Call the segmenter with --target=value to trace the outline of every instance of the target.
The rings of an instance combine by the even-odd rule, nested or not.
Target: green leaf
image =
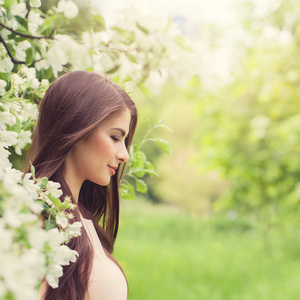
[[[9,8],[12,7],[14,1],[15,2],[14,0],[13,0],[6,0],[5,2],[4,0],[3,7],[4,8],[7,10],[11,9]]]
[[[146,157],[145,153],[141,151],[137,151],[135,154],[135,159],[138,161],[142,162],[142,164],[146,161]]]
[[[134,172],[137,177],[141,178],[145,176],[145,171],[144,173],[143,169],[140,168],[140,171],[136,171]]]
[[[163,139],[152,139],[150,140],[154,141],[157,146],[166,153],[170,156],[172,155],[172,150],[170,145],[169,142]]]
[[[26,65],[30,65],[32,62],[34,58],[35,52],[34,53],[34,48],[32,47],[30,48],[25,51],[26,53]]]
[[[135,197],[135,192],[133,187],[130,183],[126,182],[127,183],[123,183],[120,189],[120,197],[123,199],[129,200],[133,200]]]
[[[47,68],[49,69],[45,70],[43,68],[42,73],[42,78],[45,79],[51,79],[52,75],[52,68]]]
[[[21,130],[22,124],[19,118],[16,118],[16,123],[12,126],[8,126],[7,124],[7,130],[12,131],[14,131],[20,134],[21,132]]]
[[[50,34],[58,21],[60,17],[60,15],[58,14],[53,14],[55,15],[47,16],[46,15],[46,19],[45,17],[43,24],[40,25],[39,30],[40,31],[42,35],[46,36],[50,35]]]
[[[134,41],[135,39],[135,33],[132,31],[127,30],[116,26],[112,27],[112,29],[116,31],[119,35],[123,37],[128,41],[130,41],[130,43]]]
[[[137,64],[137,60],[136,57],[137,59],[136,55],[134,55],[130,53],[126,53],[126,55],[129,61],[133,62],[133,63]]]
[[[149,32],[145,27],[140,24],[141,23],[136,22],[136,24],[137,28],[141,30],[144,34],[148,35],[149,33]]]
[[[69,204],[70,203],[66,201],[64,202],[60,205],[57,207],[61,210],[66,210],[64,209],[68,208]]]
[[[31,168],[31,172],[32,174],[34,180],[35,178],[35,169],[31,162],[30,161]]]
[[[145,169],[144,171],[145,173],[150,175],[151,176],[159,176],[159,174],[153,170]]]
[[[153,176],[158,176],[158,173],[153,170],[149,169],[134,167],[136,168],[132,168],[129,170],[129,174],[134,174],[138,177],[142,177],[146,174],[145,173],[150,175]],[[140,176],[138,176],[142,173],[144,175]]]
[[[144,164],[147,160],[146,156],[142,151],[138,151],[132,154],[132,159],[130,167],[130,170],[135,169],[136,176],[141,177],[143,177],[145,174],[143,170],[144,170]],[[134,149],[138,149],[137,147]]]
[[[168,126],[164,124],[161,124],[157,126],[157,128],[161,128],[170,132],[173,132],[172,128],[171,128]]]
[[[106,71],[105,72],[105,73],[110,74],[112,74],[118,71],[120,67],[120,65],[116,64],[115,66],[110,69]]]
[[[56,226],[55,222],[49,217],[48,220],[45,221],[45,228],[43,228],[47,231],[49,231],[51,229],[55,228]]]
[[[48,178],[47,177],[43,177],[43,178],[39,180],[38,184],[41,189],[47,188],[46,187],[48,183]]]
[[[57,198],[51,195],[47,195],[47,196],[52,203],[57,207],[59,207],[61,205],[61,201]]]
[[[147,187],[146,183],[142,180],[138,179],[136,179],[136,187],[137,191],[141,192],[142,193],[147,193]]]
[[[106,29],[105,20],[102,15],[96,14],[98,15],[93,15],[92,17],[95,22],[94,30],[99,31],[100,28],[100,30],[104,30]]]
[[[27,20],[19,16],[16,16],[15,14],[15,18],[16,20],[21,26],[26,27],[27,25]]]
[[[146,169],[150,170],[154,170],[154,167],[152,163],[148,161],[146,161],[145,164],[144,163]]]

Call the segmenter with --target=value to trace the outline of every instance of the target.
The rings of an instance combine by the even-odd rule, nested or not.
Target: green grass
[[[132,202],[124,202],[122,206],[120,228],[115,249],[115,256],[124,269],[129,285],[129,295],[128,300],[145,300],[149,299],[162,300],[175,299],[230,300],[300,300],[300,248],[299,240],[293,241],[286,237],[282,237],[278,234],[270,234],[270,245],[268,249],[264,248],[263,238],[252,230],[242,230],[235,228],[224,230],[218,223],[202,221],[199,217],[193,217],[175,209],[164,206],[154,206],[139,200]]]

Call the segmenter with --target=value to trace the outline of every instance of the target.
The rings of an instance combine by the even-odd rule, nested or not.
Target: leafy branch
[[[14,30],[11,28],[0,22],[0,26],[19,36],[25,37],[25,38],[41,40],[42,39],[49,39],[54,40],[53,36],[55,29],[53,29],[49,36],[35,36],[27,34],[22,33]]]
[[[42,39],[49,39],[54,40],[53,35],[55,31],[55,29],[54,27],[49,36],[35,36],[27,34],[22,33],[12,29],[13,28],[11,28],[0,22],[0,26],[8,30],[16,35],[26,38],[31,39],[41,40]],[[1,35],[0,36],[0,43],[2,43],[7,52],[7,53],[11,60],[14,64],[26,64],[26,62],[17,60],[12,53],[7,44]],[[43,59],[39,59],[37,60],[33,60],[31,63],[33,64],[37,62],[42,60]]]
[[[135,199],[135,190],[131,183],[133,179],[137,191],[143,193],[147,193],[148,188],[146,183],[142,178],[146,175],[151,177],[159,175],[155,170],[151,162],[147,160],[146,154],[140,149],[145,143],[149,142],[153,142],[163,151],[169,155],[172,155],[172,151],[170,145],[166,140],[155,138],[151,138],[149,137],[153,130],[161,128],[169,131],[173,131],[169,127],[163,124],[163,118],[154,126],[152,128],[149,122],[149,128],[144,137],[139,145],[136,144],[131,147],[130,152],[130,159],[127,168],[128,171],[124,177],[130,180],[123,180],[121,186],[120,194],[123,199]]]
[[[26,62],[22,61],[16,60],[13,55],[8,46],[1,35],[0,36],[0,41],[3,45],[6,50],[8,55],[13,63],[16,64],[26,64]]]

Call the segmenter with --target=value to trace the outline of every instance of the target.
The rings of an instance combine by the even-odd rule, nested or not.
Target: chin
[[[106,180],[101,180],[100,182],[100,180],[96,182],[95,183],[101,186],[108,186],[111,180],[110,179],[110,178]]]

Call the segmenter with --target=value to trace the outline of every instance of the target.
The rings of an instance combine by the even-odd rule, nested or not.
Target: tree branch
[[[0,41],[4,46],[7,52],[7,53],[11,59],[11,61],[15,64],[25,64],[27,63],[23,61],[19,61],[15,59],[9,48],[4,40],[0,34]]]
[[[52,37],[54,30],[51,32],[50,36],[45,36],[47,37],[41,36],[34,36],[26,34],[16,31],[11,28],[10,28],[4,24],[0,22],[0,26],[8,30],[17,35],[27,38],[40,40],[41,39],[49,39],[54,40],[54,38]]]
[[[12,53],[11,52],[9,48],[1,35],[0,36],[0,44],[1,42],[4,46],[6,50],[8,55],[13,63],[16,64],[26,64],[26,62],[24,61],[20,61],[16,60]],[[31,63],[33,64],[42,60],[44,59],[42,57],[41,59],[35,60],[34,59]]]

